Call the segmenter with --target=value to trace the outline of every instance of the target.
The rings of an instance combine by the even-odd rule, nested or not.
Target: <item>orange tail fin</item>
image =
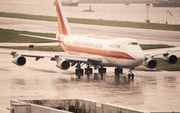
[[[58,24],[59,34],[67,35],[71,35],[71,31],[66,17],[65,17],[64,13],[62,9],[62,5],[58,3],[58,0],[55,0],[55,3],[57,11],[57,16]]]

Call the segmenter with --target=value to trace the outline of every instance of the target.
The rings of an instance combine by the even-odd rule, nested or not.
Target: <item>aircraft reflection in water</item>
[[[84,74],[76,74],[77,78],[77,80],[81,80],[83,77],[87,77],[88,82],[89,81],[94,80],[98,81],[99,80],[105,80],[105,79],[106,74],[104,73],[92,73],[94,74],[90,73],[92,74],[88,73],[86,74],[82,75]]]
[[[109,79],[113,76],[108,75],[105,73],[95,73],[91,74],[87,73],[88,74],[80,74],[76,75],[76,79],[77,81],[81,81],[83,78],[87,78],[87,82],[94,81],[99,82],[104,81],[102,82],[106,82],[110,81]],[[112,79],[115,79],[113,80],[108,84],[114,85],[112,86],[117,85],[128,86],[129,88],[129,85],[132,89],[132,84],[134,80],[135,79],[128,79],[128,77],[122,74],[115,74],[114,76],[116,77]],[[106,81],[106,77],[108,77],[110,77],[108,78],[107,79],[107,81]]]

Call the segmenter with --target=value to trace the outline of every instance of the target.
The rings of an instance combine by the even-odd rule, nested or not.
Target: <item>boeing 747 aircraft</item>
[[[20,34],[20,35],[49,40],[57,41],[68,55],[60,55],[52,56],[51,59],[57,62],[57,67],[63,70],[66,70],[70,68],[70,66],[75,66],[76,68],[76,74],[82,74],[85,72],[82,68],[83,65],[86,64],[85,73],[92,73],[93,71],[92,67],[94,67],[94,69],[98,69],[100,73],[104,73],[106,72],[106,68],[104,67],[115,67],[115,74],[122,74],[123,72],[123,68],[128,68],[130,69],[130,73],[128,75],[129,79],[134,77],[134,73],[133,75],[132,70],[136,67],[140,66],[142,64],[147,67],[151,69],[155,68],[157,64],[156,60],[153,59],[154,56],[162,54],[164,56],[164,60],[169,63],[173,64],[177,62],[177,58],[176,56],[171,54],[171,52],[178,51],[180,50],[180,48],[173,48],[165,50],[159,51],[154,51],[147,53],[143,53],[142,49],[141,48],[138,44],[136,40],[129,38],[122,38],[107,40],[101,39],[91,38],[87,36],[74,36],[71,32],[67,19],[64,14],[61,4],[58,4],[58,0],[55,0],[56,10],[57,8],[57,13],[58,27],[59,31],[56,36],[56,39],[30,35],[24,34]],[[41,56],[32,55],[20,54],[16,52],[12,52],[11,54],[13,57],[13,63],[18,64],[16,65],[23,66],[26,62],[25,56],[26,57],[35,57],[37,61],[38,60],[47,56]]]

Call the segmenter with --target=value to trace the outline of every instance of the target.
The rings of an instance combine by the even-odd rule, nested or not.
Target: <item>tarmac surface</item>
[[[150,112],[154,111],[155,112],[170,112],[174,111],[176,112],[180,112],[180,107],[179,109],[180,101],[180,75],[178,71],[166,72],[168,71],[134,71],[135,76],[134,80],[128,80],[127,75],[129,69],[124,69],[123,75],[117,76],[114,75],[114,68],[107,68],[107,73],[104,75],[98,74],[95,69],[93,75],[84,75],[83,77],[79,77],[75,75],[75,68],[73,67],[66,71],[61,70],[56,67],[56,62],[52,61],[48,58],[41,59],[36,62],[34,58],[27,58],[27,62],[25,66],[17,66],[12,63],[12,56],[8,54],[1,54],[0,63],[0,106],[0,113],[7,113],[11,112],[5,109],[10,106],[9,105],[11,99],[57,99],[66,98],[75,99],[73,98],[82,99],[87,99],[105,103],[105,102],[128,107],[136,109],[143,110]],[[84,35],[94,33],[98,37],[103,38],[107,38],[128,37],[135,38],[138,42],[143,43],[162,43],[179,46],[180,37],[180,32],[176,32],[155,30],[146,30],[126,28],[121,28],[100,26],[88,25],[74,24],[70,24],[72,31],[76,34]],[[41,32],[57,32],[57,27],[56,22],[44,22],[28,20],[14,19],[3,18],[0,17],[0,24],[1,28],[21,30],[25,30]],[[41,54],[52,54],[52,56],[56,54],[63,54],[65,53],[51,52],[44,52],[28,51],[5,49],[0,49],[0,51],[15,51],[31,53],[30,52]],[[18,23],[23,22],[22,26]]]
[[[103,75],[97,73],[95,69],[93,75],[84,75],[83,77],[79,77],[75,75],[75,68],[73,67],[66,71],[61,70],[55,66],[57,62],[51,61],[47,58],[41,59],[37,61],[33,58],[27,58],[27,64],[24,66],[17,66],[12,63],[12,56],[7,54],[1,54],[0,64],[0,101],[0,113],[10,113],[6,109],[9,105],[11,99],[21,99],[25,100],[32,99],[60,99],[64,98],[77,99],[85,99],[92,100],[105,103],[110,103],[123,106],[146,111],[162,111],[170,112],[175,111],[180,111],[179,104],[180,106],[180,79],[179,72],[155,71],[143,72],[145,71],[134,71],[135,76],[134,80],[128,80],[127,76],[128,70],[124,68],[124,74],[119,76],[114,76],[114,68],[107,68],[107,73]],[[45,54],[49,54],[48,52]],[[46,53],[44,52],[42,54]]]

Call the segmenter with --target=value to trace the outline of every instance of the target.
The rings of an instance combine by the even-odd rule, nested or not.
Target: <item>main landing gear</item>
[[[89,67],[91,66],[89,64],[86,69],[85,67],[85,74],[92,74],[93,73],[93,69]]]
[[[84,72],[84,70],[80,68],[85,64],[83,63],[78,63],[76,66],[77,69],[75,71],[76,75],[81,76],[83,76]],[[85,67],[85,74],[87,74],[88,75],[93,73],[93,69],[90,67],[93,66],[89,64],[88,64],[86,69]],[[131,67],[128,75],[128,79],[132,79],[130,78],[134,79],[134,75],[133,72],[134,68],[132,66],[132,69]],[[120,76],[118,75],[123,74],[123,69],[121,68],[115,68],[114,72],[116,73],[114,74]],[[98,72],[102,74],[106,73],[106,68],[100,67],[98,70]],[[96,68],[95,68],[96,70],[99,66]]]
[[[106,68],[101,67],[101,68],[98,69],[98,72],[101,73],[106,73]]]
[[[76,72],[76,75],[83,75],[84,71],[84,70],[80,68],[85,64],[78,63],[76,67],[77,68],[75,72]],[[85,67],[85,74],[92,74],[93,73],[93,69],[89,67],[91,66],[89,65],[88,64],[86,69]]]
[[[84,65],[82,63],[78,63],[76,67],[77,69],[75,71],[76,75],[83,75],[84,71],[84,70],[80,68]],[[93,69],[89,67],[93,66],[88,64],[87,67],[86,69],[85,67],[85,74],[92,74],[93,73]],[[106,68],[100,67],[99,69],[98,67],[98,72],[101,73],[106,73]],[[97,68],[96,67],[96,69],[97,69]]]
[[[115,68],[115,75],[118,75],[123,73],[123,69],[121,68]]]
[[[76,75],[80,75],[83,74],[83,69],[76,69],[75,71]]]

